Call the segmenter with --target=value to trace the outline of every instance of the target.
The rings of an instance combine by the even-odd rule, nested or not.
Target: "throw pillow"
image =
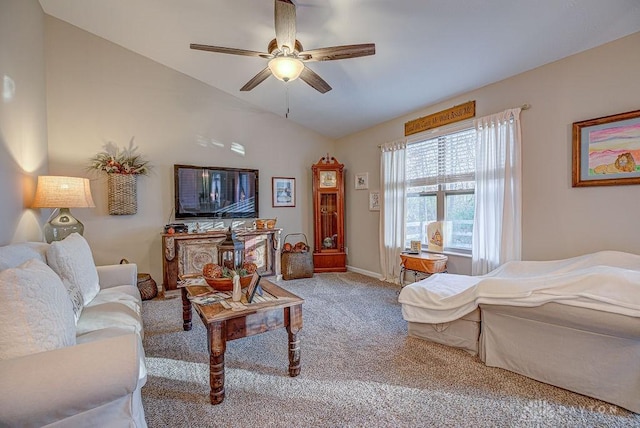
[[[61,241],[55,241],[51,243],[47,251],[47,260],[49,265],[63,280],[67,280],[69,284],[75,285],[81,292],[85,306],[94,299],[100,290],[98,275],[90,247],[85,239],[77,233],[73,233]]]
[[[30,260],[15,268],[11,268],[0,272],[0,333],[0,359],[7,359],[55,349],[75,344],[75,324],[71,303],[66,290],[59,277],[41,260]]]
[[[36,259],[46,262],[46,249],[48,248],[48,244],[41,242],[21,242],[0,247],[0,271],[6,269],[16,267],[29,260]]]

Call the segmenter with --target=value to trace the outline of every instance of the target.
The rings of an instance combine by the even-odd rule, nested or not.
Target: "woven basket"
[[[108,209],[110,215],[129,215],[136,214],[137,210],[137,191],[136,180],[137,176],[134,174],[122,174],[112,173],[108,175]]]
[[[313,272],[314,268],[313,261],[313,255],[309,250],[307,239],[305,234],[300,233],[293,233],[285,236],[284,241],[286,244],[288,236],[297,235],[303,235],[306,248],[306,252],[282,252],[281,259],[281,266],[283,279],[287,280],[313,277]]]
[[[156,297],[158,292],[157,285],[156,283],[148,273],[141,273],[137,275],[137,286],[141,295],[142,300],[148,300],[152,299]]]
[[[141,295],[142,300],[148,300],[152,299],[156,297],[158,293],[157,284],[148,273],[137,273],[137,286]],[[120,259],[120,264],[129,264],[129,261],[125,258]]]
[[[258,229],[274,229],[277,221],[277,218],[274,219],[256,219],[255,222],[255,228]]]
[[[276,219],[267,219],[266,222],[266,228],[269,229],[274,229],[277,221],[277,217]]]

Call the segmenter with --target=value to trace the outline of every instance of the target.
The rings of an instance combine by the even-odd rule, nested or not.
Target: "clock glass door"
[[[337,197],[337,193],[322,193],[320,196],[320,207],[321,219],[320,223],[322,242],[322,250],[337,249],[338,243],[338,226]]]

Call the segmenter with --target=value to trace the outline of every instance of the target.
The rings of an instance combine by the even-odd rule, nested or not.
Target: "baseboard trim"
[[[353,272],[361,274],[381,280],[381,274],[379,273],[366,270],[347,265],[347,270]]]

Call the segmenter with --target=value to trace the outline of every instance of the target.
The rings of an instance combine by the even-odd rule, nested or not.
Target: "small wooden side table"
[[[414,280],[417,280],[418,275],[425,275],[425,278],[432,274],[446,272],[446,265],[448,258],[447,256],[439,254],[425,253],[413,254],[405,253],[400,255],[401,259],[400,283],[401,287],[404,287],[404,275],[405,271],[411,271],[414,275]]]

